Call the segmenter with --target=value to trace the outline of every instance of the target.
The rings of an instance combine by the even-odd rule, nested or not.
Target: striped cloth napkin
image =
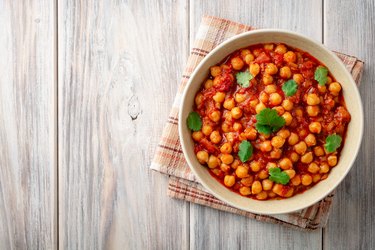
[[[334,194],[329,195],[321,201],[307,208],[297,212],[286,214],[268,216],[255,214],[234,208],[211,195],[196,179],[186,162],[180,145],[178,133],[178,113],[182,94],[190,75],[198,64],[212,49],[225,40],[240,33],[254,29],[254,27],[249,26],[212,16],[204,16],[198,31],[195,42],[188,59],[184,74],[168,119],[163,131],[161,139],[150,167],[155,170],[170,176],[168,191],[168,195],[171,197],[192,202],[225,211],[262,221],[280,224],[306,230],[312,230],[324,227],[327,222]],[[335,52],[344,63],[356,82],[359,83],[363,68],[363,62],[359,60],[355,57]]]

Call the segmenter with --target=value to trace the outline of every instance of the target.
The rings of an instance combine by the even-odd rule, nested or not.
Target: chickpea
[[[246,94],[244,94],[236,93],[235,97],[235,101],[238,103],[240,103],[246,100],[247,97]]]
[[[318,134],[321,132],[322,127],[320,122],[312,122],[309,124],[309,128],[310,132]]]
[[[198,160],[201,164],[204,164],[208,162],[209,156],[207,152],[205,151],[198,151],[196,155],[196,156]]]
[[[292,162],[297,162],[299,160],[299,156],[296,152],[292,152],[290,155],[290,160],[291,158]]]
[[[216,102],[220,103],[224,102],[225,97],[225,93],[221,92],[217,92],[213,97],[213,100]]]
[[[266,166],[266,170],[267,168],[268,170],[272,168],[277,168],[277,164],[273,162],[268,162]]]
[[[290,169],[294,166],[293,165],[292,161],[288,158],[282,158],[284,159],[280,160],[279,165],[283,170]]]
[[[273,51],[274,44],[264,44],[264,46],[263,46],[265,50],[271,51],[272,49]]]
[[[261,102],[258,104],[257,104],[255,109],[257,114],[259,114],[262,110],[266,108],[266,106]]]
[[[307,186],[309,186],[312,182],[312,176],[309,174],[304,174],[301,179],[302,185]]]
[[[242,69],[244,65],[244,61],[239,57],[235,57],[231,59],[231,64],[233,68],[233,69],[237,70],[241,70]]]
[[[233,98],[228,98],[230,99],[226,99],[224,102],[223,107],[228,110],[232,110],[235,106],[235,103]]]
[[[292,132],[289,137],[288,140],[289,145],[295,145],[299,140],[299,138],[297,134],[293,132]]]
[[[237,122],[236,121],[233,125],[233,130],[238,132],[239,131],[243,128],[242,127],[241,123]]]
[[[329,84],[329,90],[332,94],[336,96],[341,91],[341,87],[340,83],[337,82],[333,82]]]
[[[244,58],[245,58],[246,55],[251,54],[251,51],[248,49],[244,49],[242,50],[241,51],[241,57]]]
[[[250,187],[252,185],[254,177],[253,179],[253,176],[249,176],[249,177],[242,178],[241,180],[241,184],[245,186]]]
[[[221,161],[225,164],[231,164],[233,161],[234,160],[233,155],[229,154],[222,154],[220,157]]]
[[[227,133],[231,131],[232,127],[231,126],[228,122],[223,122],[221,127],[223,132]]]
[[[301,129],[299,132],[299,137],[306,137],[308,133],[308,131],[304,129]]]
[[[205,82],[204,88],[205,86],[205,89],[208,89],[212,87],[213,85],[213,80],[209,79]]]
[[[272,189],[273,192],[280,196],[281,196],[283,189],[283,185],[281,184],[276,183],[276,185],[275,183]]]
[[[316,146],[314,149],[314,154],[319,157],[319,156],[323,156],[324,154],[324,149],[320,146]]]
[[[282,98],[280,94],[276,93],[272,93],[270,96],[269,100],[271,105],[275,106],[280,104],[282,102]]]
[[[307,106],[306,110],[309,116],[314,117],[318,115],[320,110],[318,106]]]
[[[259,139],[262,141],[266,140],[266,139],[270,138],[271,135],[270,134],[266,134],[260,133],[259,135]]]
[[[302,108],[296,108],[294,111],[296,116],[300,118],[304,117],[303,116],[303,112]]]
[[[245,129],[244,132],[247,139],[251,140],[255,140],[257,136],[257,131],[256,129],[252,127],[249,127]]]
[[[238,166],[235,172],[238,178],[244,178],[249,176],[248,174],[248,170],[245,166],[241,165],[239,166]]]
[[[311,163],[310,163],[307,170],[311,173],[314,174],[318,173],[320,170],[320,168],[317,163],[313,162]]]
[[[226,175],[224,178],[224,185],[228,187],[232,187],[235,183],[235,177],[232,175]]]
[[[195,131],[197,132],[193,132],[192,135],[193,139],[196,141],[200,141],[204,136],[202,132],[200,131]]]
[[[264,179],[268,178],[269,174],[267,170],[261,170],[258,175],[259,179]]]
[[[223,144],[220,148],[221,153],[225,153],[230,154],[232,151],[232,145],[228,142],[227,142]]]
[[[295,177],[291,178],[291,179],[290,181],[293,186],[299,186],[301,183],[301,179],[300,175],[296,175]]]
[[[308,134],[305,138],[304,140],[309,147],[315,145],[316,145],[316,137],[312,134]]]
[[[256,106],[259,102],[259,100],[257,99],[253,99],[255,100],[251,100],[249,103],[249,106],[253,108],[257,107]]]
[[[294,149],[296,152],[297,153],[301,155],[302,155],[306,152],[307,148],[307,146],[305,142],[304,141],[300,141],[300,142],[295,145],[294,144]]]
[[[277,53],[281,54],[285,54],[287,51],[287,49],[285,45],[281,44],[280,44],[276,46],[275,51]]]
[[[213,131],[210,135],[210,140],[215,144],[219,143],[222,139],[222,137],[219,132],[220,131]]]
[[[287,185],[287,192],[286,193],[282,193],[282,195],[280,196],[285,197],[291,197],[292,196],[294,192],[294,188],[292,187],[288,187]]]
[[[272,183],[274,182],[268,179],[264,179],[263,181],[262,179],[262,186],[263,190],[268,191],[272,189],[274,183]]]
[[[208,136],[212,133],[213,129],[210,125],[203,125],[202,130],[203,134],[207,136]]]
[[[200,93],[198,93],[195,98],[195,103],[198,107],[199,106],[202,104],[203,100],[203,95]]]
[[[286,66],[285,66],[281,68],[280,71],[280,77],[285,78],[283,79],[287,79],[291,78],[292,74],[290,67]]]
[[[285,172],[290,178],[291,179],[295,177],[296,173],[297,172],[293,169],[289,169],[282,171]]]
[[[281,138],[287,139],[290,135],[290,131],[287,129],[282,129],[278,131],[277,135],[283,137]]]
[[[266,86],[265,86],[264,90],[267,94],[271,94],[276,92],[277,90],[277,86],[275,84],[271,84]]]
[[[268,85],[272,83],[273,81],[273,77],[270,75],[265,74],[264,76],[263,74],[263,79],[262,77],[263,83],[264,85]]]
[[[255,63],[251,63],[249,66],[249,71],[253,77],[254,77],[259,74],[260,70],[260,68],[259,64]]]
[[[326,85],[322,86],[320,85],[316,86],[318,87],[318,91],[321,93],[325,93],[327,90],[327,89]]]
[[[314,174],[312,177],[313,182],[315,183],[319,181],[320,181],[321,177],[321,175],[319,174]]]
[[[289,51],[285,53],[283,57],[284,61],[288,62],[289,63],[294,63],[296,60],[296,55],[293,51]]]
[[[329,165],[325,162],[323,162],[322,164],[321,162],[320,169],[319,173],[324,174],[324,173],[328,173],[330,169]]]
[[[328,155],[327,162],[328,160],[328,165],[332,167],[337,165],[337,156],[335,155],[330,155],[329,157]]]
[[[282,116],[285,120],[285,125],[288,126],[291,124],[293,118],[292,116],[289,112],[285,112]]]
[[[307,94],[306,101],[308,105],[318,105],[320,103],[320,99],[317,94],[311,93],[309,94]]]
[[[251,188],[252,194],[259,194],[262,190],[262,183],[261,185],[260,181],[254,181]]]
[[[228,173],[230,171],[231,167],[229,165],[222,163],[221,162],[220,168],[223,172]]]
[[[282,137],[277,135],[278,136],[274,136],[271,141],[272,146],[276,148],[280,148],[284,145],[285,141],[286,140]]]
[[[221,74],[221,70],[220,66],[214,66],[210,68],[210,72],[213,77],[219,76]]]
[[[260,143],[260,150],[263,152],[268,152],[272,150],[272,148],[271,141],[267,140]]]
[[[219,166],[220,165],[220,161],[216,156],[212,155],[210,155],[208,159],[208,160],[207,164],[209,168],[215,168]]]
[[[254,56],[251,54],[247,54],[244,59],[247,65],[248,64],[249,65],[253,60],[254,62]]]
[[[251,191],[249,187],[244,186],[240,188],[239,191],[241,195],[246,196],[251,194]]]
[[[230,132],[228,133],[226,133],[225,136],[226,140],[231,143],[233,144],[235,137],[234,133]]]
[[[280,158],[282,154],[282,150],[278,148],[273,149],[270,153],[270,157],[274,159],[278,159]]]
[[[272,191],[268,191],[268,197],[273,198],[275,198],[277,195],[271,190]]]
[[[234,107],[231,111],[232,117],[235,119],[239,119],[242,115],[243,114],[242,109],[238,107]]]
[[[276,110],[278,114],[279,115],[283,115],[285,111],[283,107],[281,106],[277,106],[272,108],[272,109]]]
[[[278,69],[274,63],[269,63],[266,65],[265,72],[266,74],[271,75],[276,74],[278,70]]]
[[[217,122],[220,120],[221,116],[221,115],[220,111],[216,110],[209,114],[209,117],[212,121]]]
[[[241,163],[238,159],[235,159],[231,165],[231,166],[233,169],[237,169],[238,167]]]
[[[256,172],[260,171],[261,167],[261,163],[257,161],[253,161],[250,163],[250,167],[251,171]]]
[[[304,153],[306,154],[302,155],[301,160],[302,163],[306,163],[307,164],[312,162],[313,160],[313,153],[311,152],[307,152],[309,153]]]
[[[264,200],[267,199],[268,195],[267,192],[263,191],[260,192],[260,193],[256,195],[256,199],[260,200]]]
[[[259,96],[259,100],[264,103],[266,103],[268,101],[269,97],[267,93],[263,92],[261,92]]]
[[[293,76],[293,80],[298,84],[302,84],[304,81],[304,76],[303,78],[302,74],[294,74]]]
[[[282,103],[282,107],[286,110],[288,111],[292,110],[294,105],[293,106],[293,102],[289,101],[291,100],[285,99]]]

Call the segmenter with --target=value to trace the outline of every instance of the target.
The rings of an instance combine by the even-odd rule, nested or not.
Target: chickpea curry
[[[341,85],[334,78],[323,64],[306,52],[281,44],[259,44],[238,50],[229,55],[223,62],[210,68],[210,73],[195,97],[194,111],[188,115],[187,124],[192,131],[196,156],[199,162],[206,167],[215,178],[228,188],[244,196],[259,200],[286,198],[305,191],[320,181],[326,179],[331,169],[337,165],[348,125],[351,117],[345,106]]]

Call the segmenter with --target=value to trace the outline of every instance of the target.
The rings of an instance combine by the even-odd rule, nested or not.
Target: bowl
[[[212,194],[219,199],[239,209],[259,214],[280,214],[293,212],[307,207],[323,199],[337,187],[347,174],[353,165],[360,147],[363,133],[363,110],[360,95],[356,85],[351,75],[347,70],[341,60],[333,53],[320,43],[297,33],[284,30],[267,29],[244,32],[225,41],[209,53],[200,63],[192,74],[188,82],[182,97],[179,115],[179,135],[184,155],[188,164],[195,175],[202,185]],[[351,115],[351,121],[348,126],[345,142],[337,166],[333,169],[325,180],[320,182],[305,192],[298,194],[286,199],[260,201],[242,196],[228,189],[210,175],[209,171],[197,161],[194,151],[194,143],[191,137],[191,132],[188,128],[185,121],[193,108],[194,98],[202,83],[208,75],[210,67],[220,62],[231,53],[241,48],[260,43],[272,43],[283,43],[307,52],[324,64],[325,64],[337,81],[341,83],[347,108]]]

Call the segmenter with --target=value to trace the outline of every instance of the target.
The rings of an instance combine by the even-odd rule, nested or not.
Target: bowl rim
[[[192,73],[184,89],[181,99],[178,117],[179,122],[178,125],[178,130],[180,142],[184,156],[190,168],[199,182],[207,190],[218,199],[232,206],[242,210],[258,214],[264,214],[269,215],[290,213],[298,211],[308,207],[318,202],[323,199],[333,191],[344,179],[353,166],[358,154],[359,150],[361,147],[364,130],[364,117],[362,100],[359,92],[358,87],[349,71],[346,68],[342,61],[330,50],[320,42],[296,32],[283,29],[258,29],[245,32],[234,36],[221,43],[212,50],[201,60]],[[352,157],[348,163],[349,167],[347,167],[340,178],[327,190],[308,203],[288,209],[277,211],[261,211],[247,207],[242,207],[223,197],[217,192],[208,186],[195,169],[195,165],[191,160],[186,147],[187,147],[183,133],[183,126],[186,125],[181,111],[188,95],[188,91],[194,79],[201,69],[210,58],[214,54],[221,50],[229,44],[236,40],[251,35],[260,34],[264,34],[267,33],[278,33],[282,35],[290,35],[295,37],[298,39],[307,40],[312,43],[313,43],[326,53],[333,57],[340,66],[341,68],[345,69],[345,78],[347,78],[349,83],[355,86],[354,91],[355,99],[358,100],[359,107],[360,125],[358,133],[359,137],[359,143],[355,150]],[[262,203],[266,201],[258,201]],[[232,53],[233,52],[228,52],[228,54]],[[246,198],[250,199],[252,198],[246,197]]]

